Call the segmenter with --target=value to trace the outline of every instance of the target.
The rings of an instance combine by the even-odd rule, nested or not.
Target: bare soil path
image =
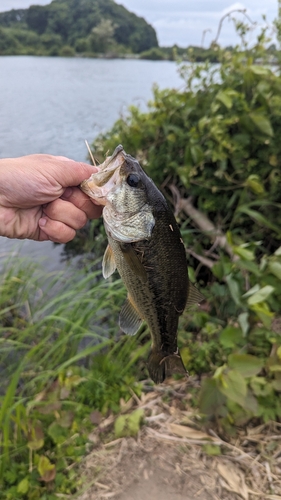
[[[124,406],[124,413],[128,414],[138,408],[143,408],[145,415],[145,421],[136,437],[127,437],[115,438],[113,429],[115,417],[111,416],[100,423],[91,436],[94,448],[84,460],[80,470],[85,486],[84,493],[79,496],[77,500],[102,500],[106,499],[123,500],[281,500],[281,424],[274,422],[245,429],[241,429],[233,439],[228,441],[220,438],[212,429],[204,430],[199,424],[198,416],[195,411],[182,404],[181,391],[186,394],[187,388],[174,385],[175,397],[167,404],[157,390],[153,393],[143,394],[142,399],[132,397],[131,408]],[[214,456],[210,455],[211,451],[219,453]]]

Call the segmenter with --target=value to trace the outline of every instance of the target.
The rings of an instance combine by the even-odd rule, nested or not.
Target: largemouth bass
[[[173,373],[187,374],[181,358],[177,344],[177,333],[179,317],[188,303],[200,302],[202,295],[188,280],[186,253],[178,226],[165,198],[133,157],[125,153],[121,144],[115,150],[112,156],[107,158],[100,166],[100,170],[81,183],[81,189],[98,204],[104,205],[103,214],[104,224],[108,239],[108,245],[103,258],[103,275],[106,279],[117,269],[128,291],[128,296],[120,312],[119,323],[121,330],[128,335],[135,335],[144,321],[148,324],[152,338],[152,346],[148,361],[148,368],[150,376],[155,383],[160,383]]]

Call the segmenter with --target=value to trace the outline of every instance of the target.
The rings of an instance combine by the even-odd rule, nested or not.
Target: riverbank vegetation
[[[170,434],[203,442],[205,455],[223,455],[228,451],[227,444],[233,438],[232,448],[237,451],[237,435],[243,444],[243,456],[250,450],[252,460],[259,465],[270,462],[267,494],[275,480],[269,474],[279,451],[276,438],[250,448],[247,428],[273,422],[280,426],[281,358],[281,164],[281,79],[279,67],[268,67],[267,34],[263,30],[251,52],[246,43],[247,27],[241,24],[242,46],[231,51],[218,51],[219,67],[213,67],[209,63],[180,66],[183,82],[182,90],[168,89],[154,92],[154,98],[145,113],[133,106],[109,132],[98,137],[93,144],[93,155],[101,161],[121,142],[128,153],[136,157],[173,205],[187,251],[190,280],[197,282],[206,299],[200,308],[185,311],[180,321],[179,345],[184,362],[190,374],[190,382],[168,382],[159,389],[157,400],[160,407],[183,411],[182,425],[169,426]],[[122,336],[117,326],[118,314],[126,293],[117,275],[106,281],[101,278],[100,265],[85,259],[80,270],[69,269],[58,276],[46,276],[32,266],[11,258],[2,268],[0,275],[1,386],[0,391],[0,498],[11,500],[50,500],[73,497],[83,486],[80,465],[82,457],[105,442],[136,435],[147,414],[152,383],[148,380],[145,363],[151,338],[144,326],[137,338]],[[87,254],[93,252],[100,262],[105,243],[100,221],[94,221],[70,246],[72,252],[83,249]],[[214,443],[198,433],[204,427],[217,435]],[[148,418],[150,427],[157,424],[153,411]],[[193,421],[186,408],[193,408],[195,417]],[[99,471],[97,463],[92,477]]]
[[[190,372],[204,377],[200,397],[201,411],[226,431],[255,419],[280,419],[281,325],[280,309],[281,297],[281,181],[280,170],[281,146],[279,141],[281,108],[281,81],[279,69],[270,70],[266,47],[269,42],[265,29],[260,33],[256,45],[249,50],[246,40],[248,27],[239,23],[243,46],[230,52],[218,51],[221,64],[215,68],[206,63],[199,65],[181,65],[181,73],[185,83],[184,91],[169,89],[160,91],[156,88],[147,113],[134,107],[114,125],[111,131],[98,137],[93,145],[93,154],[100,160],[120,142],[129,153],[137,157],[148,173],[174,204],[188,254],[191,280],[196,279],[203,288],[207,301],[206,306],[191,314],[187,311],[182,320],[179,338],[185,360]],[[255,65],[257,59],[263,64]],[[207,373],[213,375],[205,379]]]
[[[77,55],[95,56],[100,53],[111,55],[137,54],[158,46],[157,38],[154,28],[143,19],[130,12],[121,5],[116,4],[113,0],[53,0],[50,4],[43,6],[33,5],[27,9],[15,9],[0,14],[0,55],[27,55],[70,56]]]
[[[35,267],[15,257],[1,263],[0,292],[0,329],[1,335],[0,364],[1,376],[0,399],[0,498],[15,500],[24,498],[41,500],[57,498],[56,494],[71,495],[82,487],[77,467],[82,457],[93,448],[88,438],[91,431],[103,417],[117,413],[120,408],[120,398],[125,404],[131,397],[132,390],[139,395],[141,390],[138,371],[136,367],[148,348],[147,343],[135,338],[127,339],[116,337],[116,316],[126,294],[119,279],[109,284],[101,280],[101,271],[86,267],[80,272],[71,268],[57,275],[47,275]]]
[[[33,5],[26,9],[14,9],[0,14],[0,55],[25,55],[75,57],[126,58],[136,58],[152,60],[165,60],[176,61],[180,58],[185,61],[198,62],[207,60],[214,63],[219,62],[217,41],[206,48],[196,46],[182,47],[175,45],[171,47],[159,47],[155,30],[144,19],[137,16],[112,0],[54,0],[46,6]],[[272,43],[267,50],[271,56],[270,62],[275,61],[277,54],[276,46]],[[233,47],[228,47],[227,51],[232,51]]]

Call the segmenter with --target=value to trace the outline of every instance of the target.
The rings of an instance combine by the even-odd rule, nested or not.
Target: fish
[[[120,311],[119,320],[120,329],[127,335],[135,335],[145,320],[151,333],[152,343],[147,365],[150,377],[156,383],[161,383],[174,373],[188,374],[181,357],[177,343],[177,334],[179,318],[187,305],[200,302],[204,297],[188,278],[186,252],[178,225],[166,199],[142,168],[137,160],[125,152],[123,146],[119,145],[112,154],[99,166],[99,170],[81,183],[80,187],[94,202],[103,206],[103,219],[108,242],[102,263],[103,278],[109,278],[117,269],[129,293]]]

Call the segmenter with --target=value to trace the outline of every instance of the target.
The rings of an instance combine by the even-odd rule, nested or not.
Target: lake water
[[[125,113],[129,105],[134,104],[145,110],[147,101],[153,97],[152,88],[155,83],[161,88],[182,88],[183,80],[179,77],[176,63],[163,61],[86,59],[80,58],[56,58],[21,56],[2,57],[0,59],[0,158],[13,157],[36,153],[44,153],[67,156],[79,161],[85,161],[87,154],[84,139],[91,143],[100,132],[108,130],[121,115]],[[0,257],[15,251],[22,255],[28,255],[34,260],[45,259],[46,270],[52,271],[60,267],[61,246],[55,246],[50,242],[34,242],[26,240],[22,242],[0,237]]]

